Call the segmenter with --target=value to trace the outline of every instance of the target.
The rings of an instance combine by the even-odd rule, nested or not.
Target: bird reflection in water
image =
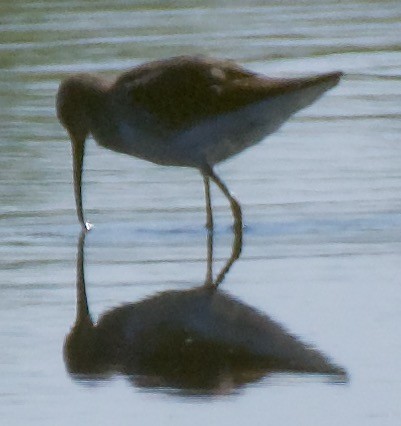
[[[266,315],[232,297],[218,288],[224,277],[241,252],[242,240],[241,232],[235,235],[231,256],[215,279],[212,272],[213,256],[213,234],[209,233],[208,241],[207,272],[204,285],[188,290],[175,290],[162,292],[141,301],[122,305],[107,312],[94,324],[90,314],[86,294],[84,270],[84,253],[85,231],[79,237],[77,261],[77,310],[76,321],[65,342],[64,357],[68,372],[78,380],[102,380],[115,374],[125,374],[135,386],[162,390],[168,392],[174,391],[184,395],[205,395],[228,394],[246,384],[254,382],[272,373],[305,373],[322,375],[335,383],[347,381],[345,371],[327,360],[325,356],[303,343]]]

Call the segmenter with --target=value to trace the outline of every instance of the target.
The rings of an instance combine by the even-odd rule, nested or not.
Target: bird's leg
[[[242,237],[242,216],[241,207],[237,200],[231,195],[228,189],[221,179],[216,175],[211,167],[207,171],[207,175],[212,179],[221,190],[229,201],[234,218],[234,232]]]
[[[234,238],[233,242],[231,255],[227,262],[220,272],[217,276],[216,279],[213,284],[216,289],[223,280],[224,280],[225,276],[228,272],[233,264],[240,256],[242,249],[242,229],[241,232],[234,231]]]
[[[209,286],[213,285],[213,215],[211,203],[210,182],[210,177],[202,173],[204,183],[206,203],[206,212],[207,216],[206,223],[206,227],[208,231],[207,240],[207,270],[206,274],[205,285]]]
[[[208,233],[207,234],[207,268],[205,281],[205,285],[210,287],[213,286],[214,288],[213,277],[213,229],[210,229]]]
[[[209,176],[206,175],[202,173],[204,184],[205,191],[206,205],[206,215],[207,213],[206,228],[207,228],[209,232],[213,230],[213,216],[211,202],[210,185],[210,181]]]

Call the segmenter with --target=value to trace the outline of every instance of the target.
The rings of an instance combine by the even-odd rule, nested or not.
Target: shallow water
[[[1,269],[0,278],[0,413],[3,424],[131,424],[134,420],[144,424],[240,424],[250,420],[253,424],[398,425],[401,419],[400,327],[401,199],[401,105],[401,54],[398,48],[401,4],[397,1],[303,2],[193,2],[168,2],[162,8],[158,2],[89,2],[2,2],[0,6],[1,57],[0,254]],[[67,373],[63,358],[64,340],[74,322],[77,244],[79,235],[72,192],[70,146],[65,133],[55,118],[54,97],[60,80],[70,72],[91,71],[111,76],[146,60],[198,52],[235,59],[250,68],[274,76],[298,76],[339,69],[347,73],[342,83],[264,142],[219,166],[217,171],[243,205],[245,226],[243,252],[221,285],[221,289],[250,307],[256,308],[347,371],[346,383],[319,375],[282,373],[267,375],[237,388],[228,382],[212,395],[200,396],[165,387],[142,387],[121,373],[99,380],[74,379]],[[90,311],[95,320],[108,309],[164,291],[188,289],[203,284],[206,272],[206,240],[203,186],[199,173],[186,169],[163,168],[101,149],[89,141],[85,177],[85,202],[87,217],[96,227],[87,235],[85,272]],[[230,255],[232,238],[230,210],[220,193],[213,189],[216,218],[215,246],[215,273]]]

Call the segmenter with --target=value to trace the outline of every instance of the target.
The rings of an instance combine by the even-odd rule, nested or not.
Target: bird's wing
[[[288,92],[304,88],[310,85],[316,84],[316,78],[292,79],[270,79],[247,70],[230,61],[222,61],[200,56],[183,56],[159,61],[151,62],[135,68],[124,74],[116,81],[115,86],[118,90],[123,90],[132,107],[142,107],[155,116],[167,127],[174,130],[188,127],[200,121],[209,117],[234,111],[253,103]]]

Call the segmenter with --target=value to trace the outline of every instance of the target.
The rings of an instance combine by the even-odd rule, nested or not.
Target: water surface
[[[401,301],[399,266],[401,262],[401,109],[399,101],[401,94],[399,35],[401,4],[397,1],[318,2],[307,0],[300,2],[164,2],[73,2],[2,2],[0,6],[1,57],[0,254],[0,340],[0,414],[5,424],[132,424],[241,424],[246,420],[256,424],[398,425],[401,418],[399,399],[401,391],[399,322]],[[174,389],[137,386],[125,376],[117,374],[100,380],[75,380],[67,373],[62,352],[65,337],[74,323],[77,243],[79,236],[72,191],[70,147],[66,134],[55,119],[54,98],[60,80],[72,72],[93,71],[111,77],[143,61],[193,52],[232,58],[252,69],[274,76],[298,76],[340,69],[347,74],[341,84],[261,144],[218,167],[218,172],[242,203],[245,223],[243,252],[221,285],[223,291],[273,319],[302,341],[308,343],[347,371],[349,379],[340,383],[318,375],[281,373],[267,375],[238,388],[222,387],[220,394],[201,396],[177,394]],[[89,141],[85,177],[85,202],[88,219],[96,225],[86,240],[86,283],[91,313],[95,320],[109,309],[164,291],[189,289],[202,284],[206,273],[206,245],[203,185],[199,174],[193,170],[164,168],[103,150]],[[215,268],[216,272],[230,255],[232,239],[230,210],[220,192],[212,190],[216,209]]]

